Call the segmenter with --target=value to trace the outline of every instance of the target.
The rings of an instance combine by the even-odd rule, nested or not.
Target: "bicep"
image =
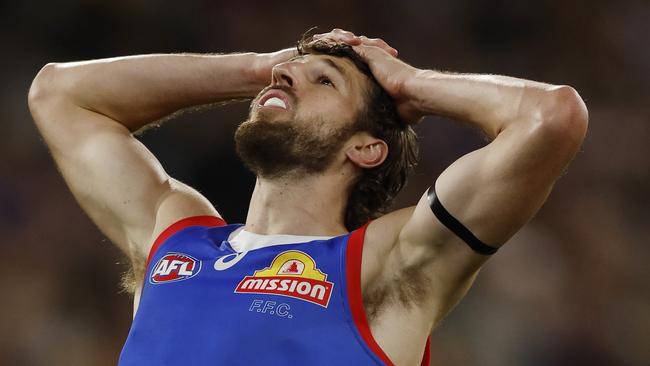
[[[106,236],[131,257],[146,255],[161,209],[172,211],[166,201],[175,202],[175,206],[182,206],[184,212],[195,211],[195,214],[216,214],[210,204],[199,195],[169,177],[153,154],[122,125],[103,115],[72,105],[61,103],[47,109],[47,115],[35,116],[39,128],[68,186],[84,210]],[[164,219],[169,220],[170,213],[163,213]]]
[[[575,152],[565,147],[566,143],[558,132],[527,127],[506,129],[489,144],[458,159],[441,174],[435,183],[435,189],[439,200],[449,213],[485,244],[496,247],[501,245],[534,216],[546,199],[555,181]],[[441,223],[432,212],[425,193],[419,202],[412,216],[403,228],[400,237],[400,244],[435,258],[435,265],[430,266],[431,271],[443,273],[458,280],[466,278],[477,270],[488,257],[477,253]]]
[[[497,247],[505,242],[535,215],[548,196],[554,183],[575,152],[562,146],[565,142],[559,133],[539,127],[522,126],[505,130],[491,143],[462,157],[445,170],[439,177],[435,183],[436,192],[442,205],[477,237],[486,244]]]

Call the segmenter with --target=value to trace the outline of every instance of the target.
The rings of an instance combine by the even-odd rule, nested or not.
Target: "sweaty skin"
[[[134,131],[184,108],[240,98],[255,98],[266,85],[289,87],[297,101],[297,109],[261,108],[253,102],[251,114],[264,113],[266,118],[285,118],[292,113],[298,122],[321,116],[334,124],[348,120],[351,114],[359,109],[366,80],[349,60],[321,55],[310,55],[289,61],[296,51],[288,49],[269,54],[193,55],[147,55],[46,65],[36,77],[28,94],[31,113],[60,170],[76,199],[105,235],[127,254],[137,269],[142,267],[153,241],[166,227],[182,218],[199,215],[220,216],[212,204],[193,188],[170,177],[149,150],[132,136]],[[429,114],[446,116],[474,124],[493,139],[488,145],[459,158],[440,175],[435,184],[441,203],[483,242],[497,247],[505,242],[539,210],[559,176],[581,145],[587,126],[587,111],[580,97],[572,88],[495,75],[450,74],[413,67],[396,58],[397,51],[379,39],[370,39],[337,29],[317,37],[347,43],[368,63],[376,79],[393,98],[403,119],[414,122]],[[372,222],[367,230],[361,268],[362,292],[372,334],[391,360],[397,365],[419,365],[426,338],[442,317],[463,297],[487,257],[475,253],[434,218],[424,194],[415,206],[390,213]],[[256,180],[245,225],[249,231],[261,234],[336,235],[347,232],[342,222],[346,202],[345,189],[362,170],[383,163],[388,149],[384,142],[363,132],[349,137],[326,172],[317,175]],[[344,74],[324,61],[328,57]],[[134,307],[140,296],[135,292]]]

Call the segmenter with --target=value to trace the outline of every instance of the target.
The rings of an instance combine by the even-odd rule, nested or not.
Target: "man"
[[[64,178],[80,204],[102,231],[130,257],[136,272],[134,321],[119,362],[124,365],[161,364],[298,365],[427,364],[428,334],[465,294],[482,264],[539,210],[554,184],[580,146],[586,132],[588,112],[574,89],[502,76],[453,74],[417,69],[397,59],[397,51],[384,42],[336,29],[299,41],[297,56],[292,48],[268,54],[196,55],[150,55],[46,65],[34,80],[29,97],[30,110]],[[168,176],[153,155],[133,137],[132,132],[186,107],[255,96],[247,119],[236,131],[237,153],[257,177],[245,225],[226,225],[214,206],[192,188]],[[418,151],[410,125],[430,114],[446,116],[474,124],[491,138],[491,143],[456,160],[436,180],[415,206],[380,216],[403,185]]]

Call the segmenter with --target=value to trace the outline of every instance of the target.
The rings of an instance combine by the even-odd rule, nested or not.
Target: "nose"
[[[272,81],[274,85],[280,85],[284,86],[293,87],[296,83],[297,79],[296,72],[297,72],[295,63],[290,62],[286,62],[274,66],[272,70]]]

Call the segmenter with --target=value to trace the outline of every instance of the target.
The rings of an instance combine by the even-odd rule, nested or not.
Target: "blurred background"
[[[504,74],[576,87],[590,110],[590,127],[584,146],[538,216],[487,263],[471,292],[432,335],[432,365],[650,365],[650,209],[650,86],[650,1],[630,1],[402,0],[398,2],[354,1],[265,2],[192,0],[169,2],[139,0],[51,1],[47,2],[11,1],[0,3],[1,85],[0,210],[0,365],[115,365],[131,321],[131,298],[119,289],[120,275],[125,269],[120,253],[103,237],[79,208],[62,180],[32,122],[27,106],[27,92],[32,79],[45,63],[159,52],[198,52],[273,51],[292,45],[306,29],[318,25],[323,32],[337,27],[384,40],[399,50],[401,58],[417,67],[466,72]],[[236,126],[244,119],[249,105],[241,103],[198,114],[187,114],[145,134],[142,139],[160,159],[170,174],[203,191],[230,223],[244,220],[254,179],[237,161],[231,140]],[[420,167],[396,203],[396,208],[414,204],[441,171],[456,158],[486,143],[479,133],[449,120],[429,116],[417,129],[422,142]]]

